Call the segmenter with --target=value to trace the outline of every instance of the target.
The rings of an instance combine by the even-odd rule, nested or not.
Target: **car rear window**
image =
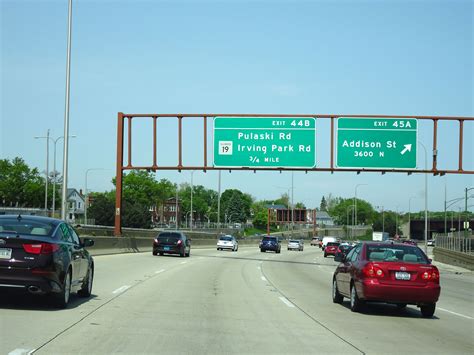
[[[328,241],[327,246],[339,246],[340,243],[334,242],[329,242]]]
[[[232,237],[227,236],[223,236],[223,237],[218,238],[223,241],[232,241]]]
[[[34,221],[22,219],[14,218],[8,219],[10,218],[3,219],[3,217],[0,221],[0,233],[13,233],[27,235],[38,236],[51,237],[54,230],[54,225],[50,223],[39,221]]]
[[[263,241],[275,241],[278,240],[274,237],[265,237],[264,236]]]
[[[299,240],[291,240],[288,242],[293,243],[299,243]]]
[[[160,235],[159,233],[158,239],[160,242],[169,243],[174,243],[181,239],[181,234],[177,233],[161,233]]]
[[[367,245],[367,256],[369,261],[399,262],[406,262],[424,264],[429,264],[429,261],[424,254],[420,248],[414,246],[408,245],[397,245],[379,246],[375,246]]]

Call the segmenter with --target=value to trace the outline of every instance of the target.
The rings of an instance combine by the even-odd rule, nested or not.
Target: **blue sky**
[[[117,113],[200,113],[363,114],[473,116],[473,29],[474,5],[471,1],[139,1],[73,0],[70,132],[78,137],[70,140],[69,187],[84,188],[86,169],[105,168],[88,173],[88,188],[94,191],[111,190],[111,177],[115,174]],[[1,0],[1,88],[0,158],[22,157],[29,165],[45,170],[45,141],[32,138],[50,130],[53,138],[63,135],[66,60],[67,0],[41,1]],[[412,212],[423,209],[424,175],[361,173],[294,173],[294,200],[303,202],[309,207],[319,206],[322,195],[353,197],[356,184],[369,184],[358,188],[358,196],[386,209],[407,211],[410,196]],[[260,199],[274,199],[291,188],[291,172],[235,172],[222,174],[222,188],[238,188]],[[445,183],[449,199],[463,196],[464,187],[474,187],[474,177],[465,175],[450,175],[446,177],[429,177],[429,209],[443,210]],[[440,123],[438,168],[457,168],[457,123]],[[193,166],[201,163],[201,124],[189,119],[184,126],[184,162]],[[159,121],[159,156],[163,164],[176,164],[176,129],[173,121]],[[133,162],[151,164],[151,125],[143,121],[134,128]],[[317,166],[328,166],[329,120],[318,119],[317,124]],[[474,171],[474,123],[465,126],[464,167]],[[217,190],[217,172],[195,172],[193,182]],[[420,122],[419,140],[432,150],[432,123]],[[159,172],[156,177],[178,182],[190,181],[190,172]],[[62,145],[58,144],[57,166],[61,167]],[[419,167],[425,164],[419,150]]]

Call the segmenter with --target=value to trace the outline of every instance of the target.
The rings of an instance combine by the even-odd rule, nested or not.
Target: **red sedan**
[[[328,242],[325,249],[324,250],[324,255],[325,259],[328,255],[332,255],[335,256],[338,250],[340,243],[336,242]]]
[[[347,256],[335,261],[341,261],[334,273],[332,296],[334,303],[342,303],[344,297],[349,298],[352,312],[360,311],[365,302],[383,302],[395,304],[400,308],[404,308],[408,304],[417,305],[420,309],[423,317],[432,317],[435,311],[435,306],[440,294],[439,271],[431,262],[421,249],[416,246],[400,243],[368,242],[359,244],[351,250]]]

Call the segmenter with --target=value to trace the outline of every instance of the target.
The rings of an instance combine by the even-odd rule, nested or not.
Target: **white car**
[[[304,245],[304,244],[303,240],[289,240],[288,243],[287,249],[290,250],[294,250],[303,251]]]
[[[222,250],[226,249],[234,251],[238,251],[238,243],[234,236],[228,235],[224,235],[219,238],[219,239],[217,243],[217,250]]]

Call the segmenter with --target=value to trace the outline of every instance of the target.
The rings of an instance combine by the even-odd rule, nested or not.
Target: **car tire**
[[[159,252],[159,255],[162,256],[163,256],[164,253],[163,252]]]
[[[332,296],[333,303],[335,303],[342,304],[343,300],[343,296],[339,293],[337,286],[337,282],[335,278],[333,281]]]
[[[264,249],[260,249],[260,250],[262,253],[266,251],[262,250]]]
[[[93,283],[94,271],[93,267],[90,267],[88,271],[86,279],[83,282],[81,289],[77,292],[79,296],[84,297],[90,297],[91,295],[92,287]]]
[[[53,300],[56,307],[64,309],[68,307],[67,306],[69,302],[71,287],[71,269],[68,269],[68,270],[65,276],[63,286],[62,284],[61,292],[57,294],[55,294]]]
[[[153,250],[152,255],[156,256],[158,254],[155,250],[154,252]]]
[[[407,306],[407,304],[405,303],[400,303],[396,304],[397,309],[400,310],[404,310]]]
[[[186,257],[190,257],[190,249],[189,252],[185,254]]]
[[[280,253],[281,251],[282,250],[277,250],[276,253]]]
[[[420,306],[420,309],[423,317],[426,318],[431,318],[434,314],[436,306],[436,304],[434,303],[430,303],[428,304],[427,304]]]
[[[220,251],[220,248],[217,248],[218,251]]]
[[[180,257],[185,257],[186,256],[186,252],[184,248],[183,249],[180,253],[180,255],[179,253]]]
[[[324,258],[328,257],[327,256],[326,252],[325,254],[324,252]]]
[[[358,312],[362,309],[363,305],[363,301],[360,300],[357,294],[357,292],[355,286],[356,285],[352,285],[351,288],[350,307],[352,312]]]

